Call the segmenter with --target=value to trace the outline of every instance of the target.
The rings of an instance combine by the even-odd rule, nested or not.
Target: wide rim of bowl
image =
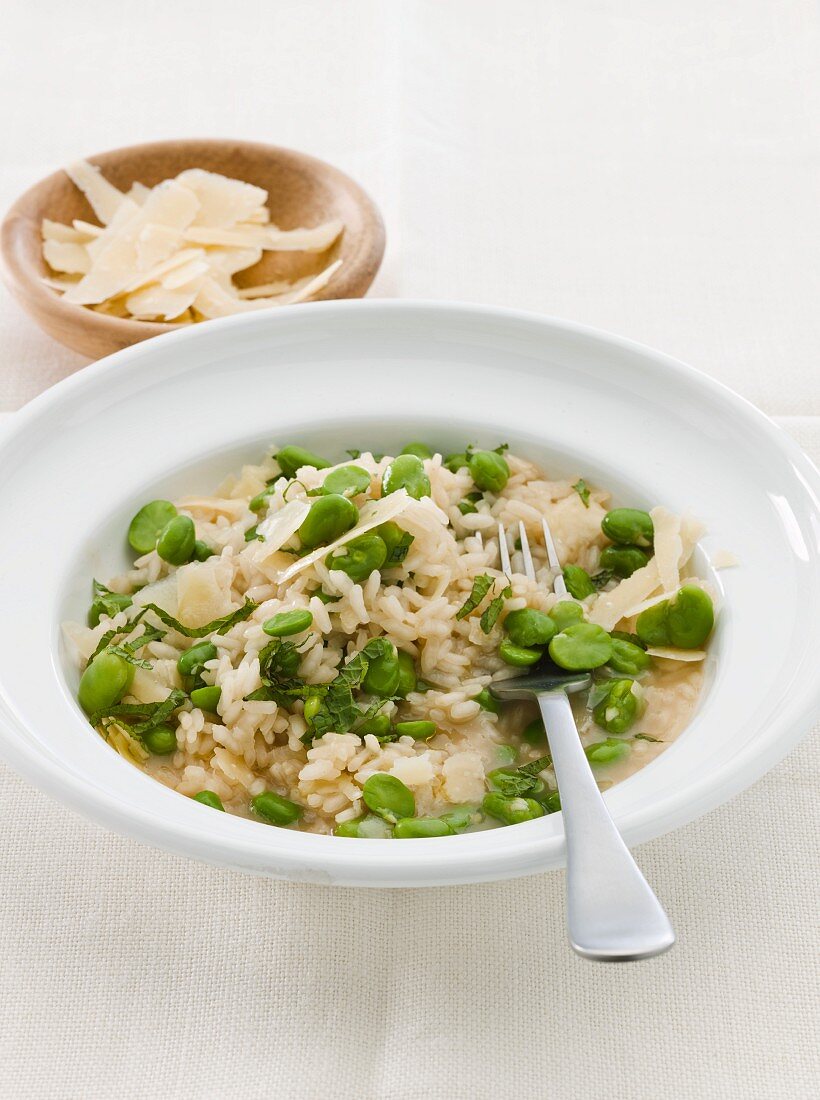
[[[536,822],[475,834],[441,839],[437,845],[421,840],[402,843],[400,862],[393,846],[370,840],[347,846],[335,838],[283,830],[282,846],[276,850],[275,869],[259,866],[262,855],[270,856],[269,828],[247,829],[241,840],[209,836],[206,851],[194,822],[168,821],[120,800],[84,776],[71,775],[27,739],[25,730],[0,700],[0,753],[28,780],[84,814],[124,834],[179,854],[256,873],[287,876],[307,881],[378,886],[424,885],[482,881],[538,872],[550,838],[540,835]],[[384,300],[311,304],[311,309],[328,316],[369,314],[382,320],[446,316],[466,325],[480,317],[508,326],[563,333],[629,352],[684,383],[746,422],[782,453],[811,498],[814,518],[820,517],[820,474],[800,448],[751,403],[697,369],[629,339],[580,324],[522,311],[456,303]],[[806,682],[799,697],[785,699],[778,723],[761,739],[688,787],[685,798],[673,794],[618,818],[618,824],[630,844],[660,836],[718,806],[756,781],[795,746],[816,720],[820,706],[820,682]],[[44,393],[17,414],[0,436],[0,454],[19,439],[39,417],[76,392],[97,386],[113,373],[139,369],[141,362],[161,352],[164,356],[183,341],[194,346],[236,327],[263,333],[272,316],[261,314],[223,319],[198,328],[170,333],[160,341],[134,345],[87,367]],[[294,307],[277,311],[275,320],[284,322],[298,309],[304,322],[306,311]],[[813,545],[811,551],[817,562],[818,548]]]
[[[113,339],[130,344],[191,327],[187,325],[122,318],[94,312],[65,302],[23,261],[16,243],[18,234],[36,235],[40,232],[34,222],[29,226],[33,207],[39,208],[39,194],[50,184],[63,181],[64,170],[58,169],[33,184],[15,199],[0,224],[0,269],[9,288],[26,309],[31,304],[60,318],[68,329],[80,325],[90,326]],[[386,241],[384,222],[378,206],[358,182],[334,165],[310,154],[283,146],[231,138],[206,138],[202,137],[137,143],[86,155],[83,159],[95,164],[125,156],[148,156],[163,148],[180,150],[186,147],[219,149],[230,145],[255,151],[302,166],[320,177],[334,181],[340,190],[344,190],[372,222],[372,238],[360,242],[337,277],[316,294],[312,302],[350,299],[355,284],[363,278],[370,287],[382,263]]]

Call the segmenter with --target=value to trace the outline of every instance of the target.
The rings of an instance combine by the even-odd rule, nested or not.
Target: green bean
[[[673,597],[643,611],[636,620],[636,630],[639,637],[645,644],[658,647],[673,646],[686,649],[696,649],[706,641],[714,625],[714,610],[711,598],[704,590],[694,585],[685,585]]]
[[[581,600],[595,593],[596,589],[589,574],[582,567],[575,565],[568,565],[563,568],[563,576],[568,593],[576,599]]]
[[[479,490],[500,493],[506,485],[510,475],[509,466],[503,456],[493,451],[475,451],[469,459],[469,470],[474,482]]]
[[[398,839],[424,838],[448,835],[454,835],[454,830],[441,818],[402,818],[396,821],[393,836]]]
[[[371,660],[362,684],[362,688],[366,693],[383,698],[390,698],[394,697],[398,688],[401,674],[397,652],[395,647],[391,645],[389,650],[383,655]]]
[[[605,766],[621,760],[630,754],[630,743],[614,738],[608,738],[604,741],[587,746],[584,750],[588,760],[593,766]]]
[[[634,644],[630,641],[612,636],[612,653],[608,662],[609,666],[617,672],[631,676],[635,676],[649,668],[652,663],[651,657],[639,646]]]
[[[600,556],[600,565],[602,569],[610,570],[618,577],[627,578],[639,569],[644,567],[648,564],[649,556],[646,551],[636,546],[625,545],[623,546],[608,546],[603,549]]]
[[[489,711],[496,714],[500,714],[502,704],[491,695],[490,691],[486,689],[482,689],[478,694],[474,696],[474,700],[478,702],[482,709]]]
[[[161,532],[168,522],[177,515],[177,508],[170,502],[162,499],[149,502],[138,511],[131,521],[128,531],[128,541],[131,546],[138,554],[143,555],[155,549]]]
[[[206,685],[191,691],[190,696],[192,705],[208,713],[216,713],[218,704],[221,697],[221,687]]]
[[[636,621],[635,630],[640,640],[646,645],[665,647],[671,644],[668,628],[667,619],[669,600],[663,600],[640,613]]]
[[[522,739],[527,743],[534,746],[539,746],[545,744],[547,739],[546,732],[543,720],[541,717],[535,719],[526,726],[521,735]]]
[[[415,799],[411,790],[396,777],[385,773],[377,772],[370,776],[365,782],[362,789],[363,799],[369,809],[393,825],[398,819],[415,816]]]
[[[342,571],[357,583],[364,581],[376,570],[380,570],[384,565],[387,558],[387,548],[382,538],[374,533],[368,533],[350,541],[339,548],[339,550],[328,555],[324,562],[328,569]]]
[[[499,655],[504,662],[514,667],[528,667],[537,663],[543,655],[543,650],[537,648],[518,646],[513,644],[511,640],[504,638],[500,644],[499,649]]]
[[[262,491],[254,496],[250,501],[248,506],[250,511],[257,513],[267,509],[270,496],[274,493],[275,489],[274,484],[268,484]]]
[[[588,623],[578,623],[568,627],[554,637],[549,646],[549,654],[555,664],[562,668],[572,671],[590,670],[605,665],[612,655],[612,639],[601,627]]]
[[[643,710],[643,700],[639,685],[633,679],[615,679],[608,684],[606,694],[593,709],[594,720],[600,727],[613,734],[623,734],[633,725]]]
[[[383,714],[378,714],[366,720],[356,727],[353,732],[361,737],[368,735],[372,735],[380,740],[390,734],[392,730],[390,716]]]
[[[686,649],[696,649],[706,641],[714,626],[714,610],[711,598],[703,589],[693,585],[684,585],[670,602],[667,617],[667,625],[669,636],[673,646]]]
[[[406,555],[409,543],[413,541],[411,536],[394,522],[388,521],[376,527],[373,533],[379,536],[385,544],[387,551],[386,565],[389,567],[400,563]]]
[[[218,657],[216,646],[206,640],[195,644],[181,654],[177,662],[177,668],[185,688],[190,691],[195,685],[195,681],[200,677],[206,663]]]
[[[310,549],[333,542],[356,524],[359,514],[354,504],[345,497],[334,493],[317,498],[313,503],[298,532],[303,547]]]
[[[396,695],[401,698],[406,698],[407,695],[415,691],[417,683],[417,678],[414,659],[411,654],[403,651],[398,651],[399,673],[399,682]]]
[[[191,518],[183,515],[178,515],[169,521],[160,534],[156,546],[157,553],[162,559],[170,564],[178,566],[184,564],[190,560],[193,554],[196,540],[195,526]]]
[[[435,723],[430,721],[403,721],[395,724],[394,729],[399,736],[409,736],[416,740],[430,740],[437,732],[437,728]]]
[[[345,465],[331,471],[324,480],[322,487],[325,492],[348,496],[354,496],[366,492],[371,486],[371,474],[361,467],[354,465]]]
[[[176,731],[170,725],[159,725],[145,733],[143,740],[146,748],[154,755],[167,755],[177,750],[177,740]]]
[[[466,452],[448,454],[443,461],[443,465],[449,470],[454,473],[458,472],[461,468],[468,468],[469,462]]]
[[[654,538],[654,525],[651,517],[646,511],[628,508],[619,508],[607,512],[602,521],[601,525],[603,533],[613,542],[622,545],[631,545],[641,547],[651,546]]]
[[[392,835],[392,831],[387,823],[381,818],[376,815],[368,814],[357,819],[337,825],[333,835],[343,837],[353,837],[363,839],[389,839]]]
[[[294,446],[288,446],[279,451],[274,457],[279,465],[283,475],[288,478],[293,478],[300,468],[307,466],[312,467],[318,470],[330,467],[331,463],[311,452],[302,448]]]
[[[106,710],[118,702],[125,694],[133,681],[135,669],[133,665],[117,654],[104,649],[87,666],[80,679],[78,691],[78,701],[85,712],[89,715]]]
[[[285,826],[292,824],[302,816],[304,808],[288,799],[269,791],[265,791],[251,799],[251,807],[257,814],[274,825]]]
[[[555,624],[558,631],[566,629],[566,627],[582,622],[584,615],[583,610],[579,604],[568,600],[563,600],[555,605],[549,612],[549,616]]]
[[[400,454],[407,454],[414,455],[423,460],[433,458],[434,453],[430,447],[426,444],[421,442],[412,442],[403,447]]]
[[[530,608],[525,608],[511,611],[503,622],[504,628],[514,645],[526,647],[544,646],[548,644],[557,631],[557,627],[553,619],[543,611]]]
[[[508,798],[496,792],[490,792],[483,798],[482,809],[486,814],[509,825],[533,819],[544,815],[544,809],[535,799],[522,797]]]
[[[481,821],[482,816],[477,806],[466,804],[467,805],[457,806],[440,816],[440,820],[444,822],[455,832],[459,832],[464,830]]]
[[[539,799],[547,814],[561,811],[561,804],[559,792],[555,791],[549,792],[544,796]]]
[[[215,555],[215,551],[203,540],[197,539],[194,544],[193,555],[194,560],[201,562]]]
[[[280,612],[264,622],[262,628],[265,634],[272,637],[286,637],[302,633],[310,628],[313,622],[313,613],[306,609],[295,609],[288,611]]]
[[[191,797],[201,804],[220,811],[225,812],[223,803],[219,796],[214,792],[210,790],[204,790]]]
[[[410,497],[417,499],[431,495],[431,486],[429,478],[424,470],[423,463],[416,455],[404,454],[396,457],[384,473],[382,484],[383,494],[387,495],[400,489],[404,488]]]

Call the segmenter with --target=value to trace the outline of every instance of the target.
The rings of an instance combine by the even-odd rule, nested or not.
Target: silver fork
[[[567,915],[569,939],[574,950],[583,957],[604,961],[625,961],[652,957],[670,948],[676,939],[668,917],[631,856],[604,803],[581,744],[568,695],[586,688],[592,683],[589,673],[568,673],[551,664],[545,669],[540,666],[529,675],[501,681],[490,686],[491,694],[500,700],[534,698],[538,701],[548,738],[556,780],[559,788],[567,850]],[[552,590],[560,597],[568,595],[552,536],[545,518],[542,528],[550,567],[557,572]],[[518,523],[525,576],[537,580],[524,524]],[[506,531],[499,522],[498,533],[502,572],[511,576],[511,563]]]

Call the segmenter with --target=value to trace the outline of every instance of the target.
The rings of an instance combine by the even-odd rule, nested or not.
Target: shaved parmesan
[[[178,182],[189,188],[196,195],[199,205],[195,223],[200,226],[231,226],[250,217],[267,202],[268,193],[262,188],[201,169],[194,168],[182,172],[177,178]]]
[[[264,553],[259,556],[263,557],[273,551],[279,550],[298,530],[310,510],[310,504],[305,500],[295,500],[288,503],[279,511],[262,521],[257,528],[257,532],[264,540],[261,549]]]
[[[292,564],[293,558],[289,555],[281,553],[281,549],[295,534],[301,526],[310,509],[310,504],[303,499],[289,502],[278,512],[270,516],[258,525],[256,532],[264,538],[253,555],[257,565],[271,580],[275,579]]]
[[[44,241],[56,241],[70,243],[84,243],[89,239],[89,235],[78,229],[76,225],[70,226],[47,219],[43,219],[41,230]]]
[[[208,517],[226,516],[233,521],[237,520],[246,512],[247,508],[245,501],[238,499],[232,499],[221,497],[185,497],[178,501],[179,508],[195,516]]]
[[[185,287],[191,281],[207,274],[209,270],[209,265],[205,259],[193,259],[167,273],[161,280],[162,286],[169,290]]]
[[[145,271],[168,258],[180,247],[181,237],[181,231],[166,226],[154,223],[149,223],[139,232],[136,243],[136,251],[137,267],[139,271]]]
[[[262,226],[249,226],[239,229],[200,228],[194,225],[185,232],[187,242],[203,245],[218,245],[236,247],[247,247],[256,246],[277,251],[293,251],[316,252],[325,251],[339,235],[343,227],[341,222],[333,221],[312,229],[301,228],[288,231]]]
[[[602,593],[594,604],[588,620],[608,631],[613,629],[619,621],[629,613],[629,609],[646,599],[659,587],[660,581],[656,559],[652,558],[648,564],[635,572],[610,591]]]
[[[128,203],[135,205],[103,177],[99,168],[84,161],[80,161],[70,165],[65,169],[66,173],[86,197],[95,214],[103,224],[107,225],[122,206]]]
[[[234,608],[231,590],[232,567],[221,558],[213,557],[203,562],[193,562],[179,568],[176,574],[178,586],[178,612],[176,616],[186,627],[196,628],[230,613]]]
[[[76,230],[82,234],[91,238],[95,238],[101,235],[105,230],[101,227],[80,219],[74,219],[73,226]]]
[[[91,262],[86,249],[82,244],[52,239],[46,239],[43,244],[43,254],[48,264],[53,270],[65,273],[83,274],[89,271]]]
[[[134,607],[140,607],[150,603],[155,604],[175,617],[177,616],[178,599],[177,574],[172,574],[167,577],[147,585],[134,594],[132,600]]]
[[[128,313],[139,319],[162,319],[167,321],[180,315],[192,305],[200,289],[200,282],[195,281],[176,289],[169,289],[163,284],[150,284],[128,295],[124,302]]]
[[[240,291],[231,280],[234,275],[258,264],[265,251],[325,252],[345,228],[337,219],[312,228],[282,230],[270,223],[265,189],[194,167],[149,189],[136,181],[126,195],[105,180],[96,166],[80,161],[65,170],[85,195],[103,225],[77,220],[70,226],[45,219],[42,225],[43,255],[51,270],[79,278],[44,280],[45,284],[64,295],[65,301],[113,316],[152,320],[197,321],[305,301],[325,287],[342,264],[339,259],[318,273]]]
[[[679,565],[682,552],[682,544],[680,534],[680,518],[661,507],[656,507],[650,513],[654,526],[654,555],[662,588],[668,593],[679,587]]]
[[[682,546],[680,562],[681,569],[688,562],[696,545],[706,532],[706,527],[701,521],[691,515],[684,515],[681,519],[681,526],[680,531]]]
[[[239,289],[238,294],[239,299],[250,300],[261,297],[278,296],[295,288],[297,284],[290,283],[283,280],[266,284],[261,284]]]
[[[329,283],[333,275],[342,265],[342,260],[337,260],[315,276],[307,281],[298,289],[292,292],[280,295],[276,298],[267,299],[269,301],[284,305],[289,304],[295,304],[305,301]]]
[[[681,649],[670,647],[650,647],[645,651],[653,657],[688,663],[694,663],[699,662],[705,659],[706,655],[705,651],[689,649]]]
[[[128,193],[128,197],[138,205],[142,205],[150,193],[150,189],[136,180],[132,185]]]
[[[341,546],[380,525],[395,518],[414,503],[403,488],[383,498],[369,501],[361,508],[359,521],[355,527],[326,546],[320,547],[294,562],[277,578],[279,583],[283,583],[311,566],[317,561],[335,551]]]
[[[726,549],[719,549],[711,556],[711,563],[714,569],[730,568],[739,565],[739,560],[736,555]]]

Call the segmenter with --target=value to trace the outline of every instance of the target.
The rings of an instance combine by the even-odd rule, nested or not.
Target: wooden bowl
[[[105,177],[123,191],[138,181],[150,187],[189,168],[199,167],[266,188],[271,220],[281,228],[310,227],[331,219],[340,219],[345,227],[341,236],[325,253],[264,253],[260,263],[236,276],[237,285],[246,286],[314,274],[339,257],[344,261],[336,276],[313,300],[363,297],[374,279],[384,254],[385,230],[377,206],[353,180],[331,165],[296,151],[258,143],[212,139],[195,139],[135,145],[91,156],[87,160],[101,168]],[[41,224],[44,217],[69,224],[74,218],[97,221],[84,196],[63,171],[57,171],[26,191],[10,209],[0,228],[0,245],[4,278],[14,296],[44,330],[61,343],[91,358],[99,358],[132,344],[185,326],[112,317],[63,301],[60,295],[41,281],[50,272],[42,255]]]

